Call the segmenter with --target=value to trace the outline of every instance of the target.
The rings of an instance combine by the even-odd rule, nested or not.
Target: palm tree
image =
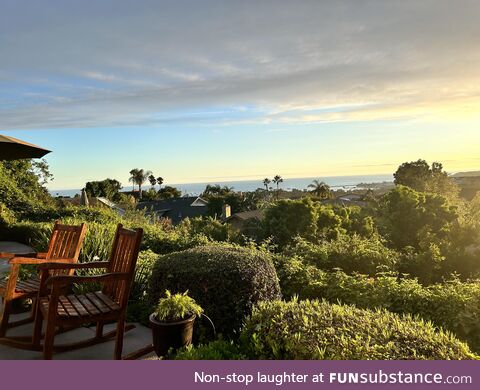
[[[266,177],[263,181],[263,185],[264,185],[267,192],[269,191],[269,186],[271,182],[271,180],[267,178]]]
[[[161,187],[164,182],[164,181],[163,177],[159,177],[156,179],[157,183],[160,187],[161,189]]]
[[[276,175],[273,179],[273,182],[276,184],[277,188],[277,200],[279,199],[280,193],[280,184],[283,183],[284,180],[283,179],[280,175]]]
[[[284,180],[283,179],[280,175],[276,175],[273,179],[273,181],[276,185],[277,187],[277,191],[279,191],[279,187],[281,183],[283,183]]]
[[[136,177],[136,182],[139,187],[139,197],[142,198],[142,186],[147,180],[150,175],[152,175],[152,172],[150,171],[146,171],[143,169],[139,169],[137,174]]]
[[[135,168],[136,169],[132,169],[129,173],[130,174],[129,181],[130,182],[132,183],[133,189],[132,191],[135,191],[135,184],[137,184],[137,178],[139,171],[139,169]]]
[[[139,197],[140,199],[142,196],[142,186],[147,180],[152,173],[151,171],[146,171],[142,169],[135,168],[130,171],[130,175],[129,181],[133,183],[138,185]]]
[[[324,182],[319,180],[315,180],[307,187],[312,189],[310,192],[321,199],[326,199],[330,198],[332,194],[331,191],[330,186]]]
[[[156,184],[157,184],[157,180],[153,174],[152,174],[148,176],[148,179],[153,189]]]

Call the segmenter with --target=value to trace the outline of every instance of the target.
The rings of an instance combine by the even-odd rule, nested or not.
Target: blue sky
[[[86,181],[113,177],[128,185],[128,171],[135,167],[148,169],[174,183],[234,180],[260,178],[278,173],[286,177],[301,177],[391,173],[400,162],[421,158],[441,161],[449,171],[480,169],[480,43],[480,5],[477,1],[461,0],[461,8],[450,1],[363,1],[361,7],[357,1],[264,1],[260,2],[112,0],[91,2],[2,0],[0,18],[0,131],[54,150],[47,158],[56,179],[49,187],[57,189],[82,187]]]

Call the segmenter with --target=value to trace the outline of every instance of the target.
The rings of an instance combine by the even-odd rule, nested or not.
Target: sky
[[[144,168],[164,177],[167,183],[180,183],[256,179],[280,174],[285,177],[317,177],[392,173],[400,163],[420,158],[442,162],[449,172],[480,169],[480,2],[476,0],[328,1],[298,1],[270,0],[218,1],[98,0],[94,2],[63,0],[0,0],[0,132],[37,144],[53,151],[46,158],[56,179],[48,186],[53,189],[82,188],[87,181],[116,178],[126,186],[131,168]]]

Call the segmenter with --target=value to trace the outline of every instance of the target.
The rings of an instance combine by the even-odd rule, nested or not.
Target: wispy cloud
[[[479,110],[480,84],[480,24],[480,2],[473,0],[463,0],[459,6],[448,0],[405,1],[399,2],[363,1],[310,2],[271,1],[255,2],[181,1],[177,2],[104,0],[89,4],[70,1],[51,1],[40,4],[15,0],[5,0],[0,17],[0,86],[0,129],[144,125],[153,126],[171,122],[224,125],[251,123],[268,123],[272,124],[431,118],[436,116],[475,115]]]

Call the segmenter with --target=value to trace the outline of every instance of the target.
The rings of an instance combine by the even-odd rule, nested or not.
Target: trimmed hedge
[[[417,280],[384,274],[380,274],[375,277],[360,274],[348,275],[341,271],[325,272],[311,265],[305,265],[300,258],[278,258],[276,262],[277,271],[284,296],[289,297],[298,296],[302,299],[311,299],[322,298],[334,303],[338,302],[355,305],[360,308],[383,308],[395,313],[406,313],[419,316],[424,319],[453,332],[458,337],[467,342],[473,350],[480,351],[480,281],[474,281],[467,283],[456,280],[424,287]]]
[[[479,358],[469,350],[467,345],[461,342],[448,332],[439,331],[432,325],[419,320],[415,320],[408,316],[401,316],[383,310],[375,311],[363,310],[350,306],[333,305],[323,301],[294,301],[288,302],[280,301],[261,303],[255,308],[252,315],[248,320],[241,336],[241,342],[248,357],[252,359],[303,360],[469,360]]]
[[[240,329],[246,315],[250,314],[253,306],[257,302],[277,299],[281,296],[278,280],[271,256],[268,252],[228,245],[219,245],[202,246],[184,251],[161,256],[155,265],[152,276],[150,292],[150,300],[152,304],[156,303],[167,289],[174,293],[189,291],[189,295],[197,301],[204,309],[206,314],[213,320],[218,332],[227,335],[232,335]]]

